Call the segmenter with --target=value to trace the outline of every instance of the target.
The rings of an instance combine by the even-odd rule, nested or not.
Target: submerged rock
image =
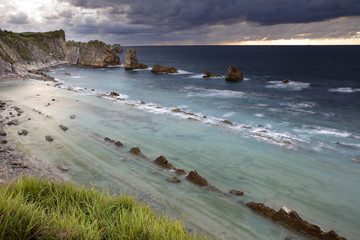
[[[138,59],[137,58],[135,49],[131,48],[128,48],[126,53],[125,58],[124,64],[125,70],[142,69],[147,69],[148,67],[147,65],[140,63],[138,63]]]
[[[29,133],[28,132],[27,130],[21,130],[23,131],[20,131],[19,130],[18,135],[22,135],[25,136]]]
[[[242,191],[232,189],[232,190],[229,191],[230,194],[234,194],[235,195],[240,196],[244,194]]]
[[[175,183],[180,183],[181,181],[179,178],[175,177],[171,178],[170,179],[169,177],[168,182]]]
[[[186,171],[183,169],[176,169],[176,171],[175,172],[179,175],[186,175]]]
[[[227,73],[226,74],[225,79],[228,81],[242,81],[243,79],[243,75],[240,69],[236,68],[237,67],[230,66],[228,69]]]
[[[76,115],[72,115],[71,114],[70,119],[75,119],[76,117]]]
[[[178,70],[176,68],[163,66],[158,64],[154,64],[152,69],[151,72],[156,73],[178,73]]]
[[[287,84],[291,81],[287,80],[285,80],[281,82],[283,83],[281,84]]]
[[[114,144],[119,147],[122,147],[123,145],[120,141],[116,141]]]
[[[341,237],[332,230],[328,232],[323,231],[321,228],[316,225],[309,223],[301,218],[296,211],[291,210],[283,206],[279,211],[275,211],[275,210],[261,203],[250,202],[246,204],[246,205],[253,210],[258,213],[272,219],[272,220],[280,223],[291,229],[309,236],[314,239],[325,240],[346,240],[346,238]]]
[[[116,92],[112,92],[111,91],[110,96],[118,96],[120,95]]]

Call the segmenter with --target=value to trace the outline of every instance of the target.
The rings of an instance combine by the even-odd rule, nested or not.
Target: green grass
[[[0,189],[0,239],[106,239],[202,239],[206,238],[190,234],[182,223],[156,214],[147,206],[141,203],[136,203],[134,198],[124,195],[115,196],[93,189],[81,188],[74,184],[66,182],[57,182],[27,177],[23,177],[20,181],[3,185]]]

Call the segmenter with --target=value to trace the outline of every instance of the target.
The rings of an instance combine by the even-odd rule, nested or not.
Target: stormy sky
[[[193,44],[360,44],[360,0],[100,0],[0,0],[0,27],[14,32],[33,31],[46,31],[60,29],[65,29],[68,40],[87,41],[91,39],[97,39],[112,43],[119,43],[123,45],[166,45]]]

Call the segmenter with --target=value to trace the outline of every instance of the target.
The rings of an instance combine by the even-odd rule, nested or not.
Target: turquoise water
[[[61,162],[70,167],[70,172],[62,173],[64,177],[84,184],[107,188],[112,192],[125,191],[150,204],[156,210],[184,220],[193,231],[202,231],[222,239],[283,239],[289,235],[298,240],[305,238],[250,211],[244,204],[250,201],[261,202],[276,209],[284,206],[297,211],[302,218],[328,231],[333,229],[340,235],[349,239],[358,239],[360,235],[359,225],[360,213],[358,206],[360,195],[360,165],[357,161],[360,149],[359,114],[354,102],[347,104],[346,99],[357,99],[359,93],[355,85],[316,87],[314,91],[306,81],[296,79],[287,87],[264,75],[247,74],[244,83],[227,84],[223,78],[202,80],[200,73],[184,65],[180,74],[168,75],[153,74],[148,70],[126,72],[123,67],[93,68],[66,66],[53,70],[50,74],[62,82],[61,86],[34,81],[19,82],[10,84],[2,83],[0,90],[1,97],[10,99],[27,113],[21,125],[9,127],[8,131],[32,154],[50,162],[54,167]],[[156,165],[152,162],[160,155],[164,156],[176,167],[189,171],[195,170],[223,193],[210,192],[192,184],[182,177],[179,184],[168,183],[167,179],[177,175]],[[129,153],[129,148],[139,146],[146,158],[140,158]],[[104,141],[104,137],[121,141],[125,147],[117,147]],[[245,194],[241,197],[226,194],[231,189],[241,190]],[[30,133],[27,137],[17,135],[17,130],[26,128]],[[333,100],[320,100],[337,96],[337,102],[342,102],[342,107],[335,105]],[[44,140],[45,135],[52,135],[55,140],[51,144]],[[58,124],[66,125],[70,129],[63,133]],[[110,91],[115,91],[121,95],[117,97],[108,96]],[[222,123],[224,119],[232,121],[233,125]],[[183,113],[172,112],[176,108],[182,109]],[[139,52],[138,57],[141,62],[152,63],[141,59]],[[63,72],[70,72],[71,76],[64,76]],[[77,115],[75,119],[68,118],[73,114]],[[39,115],[33,108],[44,113]]]

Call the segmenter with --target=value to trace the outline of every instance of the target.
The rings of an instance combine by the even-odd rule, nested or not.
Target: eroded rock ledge
[[[341,237],[338,235],[333,230],[326,232],[316,225],[309,223],[301,218],[296,211],[290,210],[288,208],[284,207],[277,211],[267,206],[262,203],[248,202],[250,203],[245,204],[254,211],[264,216],[272,219],[273,221],[278,222],[293,230],[306,235],[313,239],[320,240],[346,240],[346,238]]]

